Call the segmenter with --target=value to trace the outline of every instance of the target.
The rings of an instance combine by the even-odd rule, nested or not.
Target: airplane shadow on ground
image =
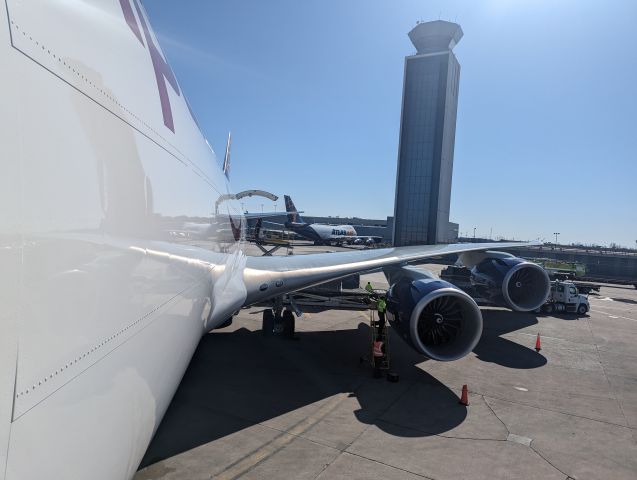
[[[371,366],[358,360],[367,353],[369,326],[361,322],[356,330],[297,331],[298,341],[263,337],[261,331],[230,327],[213,332],[202,339],[177,392],[141,464],[141,468],[255,425],[303,408],[338,394],[347,393],[357,401],[353,413],[359,422],[374,425],[393,436],[422,437],[447,432],[463,422],[467,414],[467,408],[458,404],[458,394],[417,366],[427,361],[404,342],[395,332],[392,336],[391,351],[392,370],[400,374],[400,383],[392,384],[383,379],[371,379]],[[480,360],[514,368],[536,368],[545,364],[547,360],[535,351],[503,338],[499,335],[538,323],[533,315],[491,310],[486,313],[482,339],[474,351]],[[418,390],[396,408],[391,408],[407,389],[417,386]],[[391,410],[390,421],[384,414]]]
[[[297,332],[298,341],[263,337],[261,332],[241,328],[231,332],[232,327],[211,333],[202,339],[176,394],[141,463],[141,468],[252,426],[300,409],[338,394],[349,393],[349,397],[356,397],[357,404],[348,404],[359,422],[375,425],[396,436],[424,436],[447,432],[463,422],[467,414],[466,407],[458,404],[458,395],[416,365],[426,361],[394,334],[392,344],[392,370],[400,373],[400,383],[391,383],[384,379],[372,379],[370,365],[360,363],[360,357],[367,353],[365,347],[369,340],[369,327],[361,322],[357,329],[330,331]],[[381,419],[403,392],[417,383],[426,389],[427,402],[418,409],[419,423],[427,426],[424,431],[390,423]]]
[[[611,297],[613,301],[632,304],[637,304],[637,301],[633,299],[620,298],[616,297]]]
[[[547,359],[542,355],[534,350],[535,339],[530,336],[528,348],[501,336],[510,332],[523,329],[532,325],[539,324],[536,316],[532,313],[513,312],[508,310],[482,309],[483,315],[483,333],[480,341],[474,350],[478,358],[484,362],[495,363],[509,368],[522,369],[529,369],[541,367],[547,363]]]

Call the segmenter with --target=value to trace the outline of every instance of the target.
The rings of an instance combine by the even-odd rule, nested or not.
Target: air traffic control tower
[[[449,217],[460,66],[452,50],[464,34],[458,24],[439,20],[417,24],[408,34],[417,51],[414,55],[405,57],[404,77],[395,202],[393,239],[396,246],[454,242],[457,235],[457,224],[450,224]]]

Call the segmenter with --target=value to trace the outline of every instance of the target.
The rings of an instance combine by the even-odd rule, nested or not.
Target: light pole
[[[478,227],[474,227],[473,232],[473,240],[475,243],[476,233],[476,228]]]
[[[261,204],[261,208],[263,214],[264,211],[264,204]]]
[[[557,247],[558,241],[558,235],[560,235],[560,232],[556,232],[552,233],[555,235],[555,244]]]

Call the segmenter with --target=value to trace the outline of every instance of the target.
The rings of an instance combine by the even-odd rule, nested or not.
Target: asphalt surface
[[[392,370],[401,375],[398,383],[372,378],[369,366],[358,361],[369,349],[367,314],[353,310],[310,313],[297,320],[297,341],[261,336],[261,309],[242,310],[231,325],[204,337],[134,480],[169,479],[439,479],[637,479],[637,289],[604,286],[599,295],[590,295],[592,310],[587,316],[549,316],[515,313],[503,309],[483,308],[485,332],[474,352],[459,361],[445,363],[428,361],[411,350],[396,334],[391,339]],[[470,405],[465,407],[457,403],[463,383],[468,385]],[[539,354],[533,349],[538,332],[543,345]],[[369,275],[374,285],[381,286],[382,275]]]

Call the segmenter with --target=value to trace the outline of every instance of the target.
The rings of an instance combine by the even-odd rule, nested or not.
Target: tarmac
[[[394,333],[391,346],[391,370],[401,375],[398,383],[372,378],[370,366],[359,359],[369,351],[367,312],[336,310],[305,314],[296,321],[297,340],[261,335],[261,308],[242,309],[230,326],[205,335],[134,480],[185,479],[439,479],[637,479],[637,292],[634,288],[603,286],[599,295],[590,295],[591,311],[586,316],[521,314],[498,308],[483,308],[484,336],[472,354],[456,362],[435,362],[418,355]],[[470,405],[466,408],[458,403],[463,384],[468,384]],[[380,288],[385,279],[380,273],[360,278]],[[534,351],[536,334],[541,334],[542,351]]]

